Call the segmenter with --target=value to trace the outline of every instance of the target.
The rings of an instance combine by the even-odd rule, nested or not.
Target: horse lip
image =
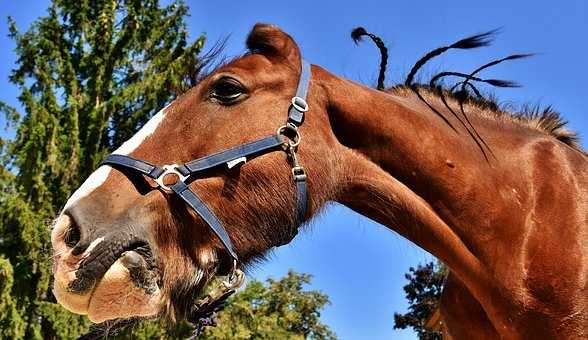
[[[143,257],[137,252],[133,250],[126,252],[122,254],[121,259],[121,264],[130,270],[134,270],[142,267],[146,267],[146,262]]]
[[[132,280],[136,286],[145,290],[148,294],[152,294],[156,292],[158,288],[158,283],[156,267],[153,264],[152,257],[149,250],[149,254],[142,253],[142,248],[137,248],[137,249],[125,252],[120,259],[120,263],[128,270]]]
[[[153,254],[152,250],[149,244],[146,243],[139,245],[126,253],[132,253],[136,254],[145,262],[147,269],[152,270],[156,269],[155,258]],[[139,260],[133,255],[132,255],[135,260]]]
[[[135,270],[140,269],[153,271],[157,269],[157,268],[153,254],[149,245],[141,245],[123,252],[119,258],[121,260],[121,264],[130,270]]]
[[[130,266],[129,271],[134,268],[133,272],[148,270],[149,271],[155,271],[156,268],[154,258],[152,254],[151,249],[148,243],[143,241],[131,242],[128,246],[121,247],[110,254],[110,256],[101,253],[89,262],[85,259],[81,261],[76,274],[76,279],[70,282],[68,289],[71,293],[85,294],[92,289],[102,278],[113,264],[121,258]],[[105,263],[104,258],[111,257],[109,263]],[[145,276],[141,275],[142,279]]]

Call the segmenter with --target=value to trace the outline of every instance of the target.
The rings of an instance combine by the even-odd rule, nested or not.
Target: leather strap
[[[294,181],[296,188],[297,192],[297,196],[296,219],[292,227],[287,234],[282,235],[282,237],[279,241],[278,246],[284,245],[290,243],[298,233],[298,226],[304,221],[304,217],[306,213],[307,207],[307,191],[306,178],[298,178],[294,177]]]
[[[207,205],[182,181],[179,181],[170,188],[183,199],[209,226],[222,243],[233,259],[238,260],[238,257],[231,241],[222,223]]]
[[[162,175],[165,171],[163,168],[156,166],[144,161],[126,155],[110,154],[100,165],[115,165],[122,166],[126,168],[130,168],[140,172],[145,175],[153,179],[155,179]]]
[[[297,191],[297,215],[296,213],[297,218],[295,224],[297,226],[303,222],[304,218],[307,208],[307,190],[306,179],[305,177],[302,179],[293,179],[296,185]]]
[[[191,161],[177,168],[179,172],[186,176],[218,166],[243,157],[247,157],[256,155],[285,144],[284,138],[280,135],[273,135],[244,144]]]
[[[305,112],[308,110],[308,106],[306,102],[306,98],[310,79],[311,75],[311,69],[310,65],[306,60],[302,59],[301,62],[301,72],[299,81],[295,97],[293,97],[291,106],[289,110],[288,117],[288,122],[293,124],[298,127],[303,124]]]

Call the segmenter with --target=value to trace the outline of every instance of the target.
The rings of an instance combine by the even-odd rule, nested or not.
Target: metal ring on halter
[[[185,176],[180,173],[177,169],[178,165],[176,164],[173,164],[169,165],[165,165],[161,167],[165,170],[158,178],[154,179],[154,181],[158,184],[161,189],[168,193],[173,192],[171,188],[171,186],[172,186],[179,181],[184,182],[189,176]],[[168,186],[163,181],[166,176],[171,174],[175,175],[179,178],[178,179],[175,183]]]
[[[229,275],[228,275],[226,280],[222,282],[223,286],[228,289],[234,289],[238,288],[243,284],[244,280],[244,273],[240,270],[237,267],[237,263],[235,259],[233,262],[233,267]]]
[[[297,96],[294,96],[291,100],[292,105],[300,112],[304,112],[308,111],[308,105],[305,99],[302,98]]]
[[[300,134],[297,128],[291,124],[287,124],[282,126],[277,129],[277,133],[278,135],[282,135],[288,138],[288,145],[295,148],[296,147],[300,144],[301,138]],[[292,138],[285,134],[283,133],[288,130],[292,131],[294,135]]]

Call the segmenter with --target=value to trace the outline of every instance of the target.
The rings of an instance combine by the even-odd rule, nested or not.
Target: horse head
[[[309,74],[305,82],[311,82],[306,101],[292,101],[301,78],[302,60],[300,50],[292,38],[274,26],[257,24],[247,38],[248,53],[213,71],[196,86],[158,113],[135,135],[111,155],[154,165],[164,171],[155,176],[116,164],[102,164],[68,200],[52,231],[52,242],[55,255],[54,273],[55,277],[54,292],[58,302],[73,312],[87,315],[96,322],[117,318],[168,314],[171,318],[187,316],[196,297],[215,274],[228,274],[237,259],[240,267],[262,257],[273,247],[289,242],[304,219],[309,218],[327,199],[332,199],[338,167],[336,139],[327,127],[324,98],[319,95]],[[185,176],[174,170],[181,164],[229,149],[238,151],[265,137],[273,142],[266,152],[252,152]],[[203,217],[170,189],[181,178],[225,229],[228,239],[222,240]],[[292,177],[297,175],[304,175],[309,194],[304,193],[303,202],[298,202],[300,194]],[[293,105],[303,115],[308,107],[312,107],[304,119],[285,124]],[[304,165],[303,174],[294,174],[292,159]],[[309,209],[297,218],[298,204],[304,204]],[[328,154],[317,150],[331,150]]]

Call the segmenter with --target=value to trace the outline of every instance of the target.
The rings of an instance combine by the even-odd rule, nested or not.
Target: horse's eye
[[[238,81],[232,78],[225,77],[220,79],[213,85],[210,97],[218,101],[222,104],[232,104],[236,102],[239,98],[245,91],[243,85]]]

